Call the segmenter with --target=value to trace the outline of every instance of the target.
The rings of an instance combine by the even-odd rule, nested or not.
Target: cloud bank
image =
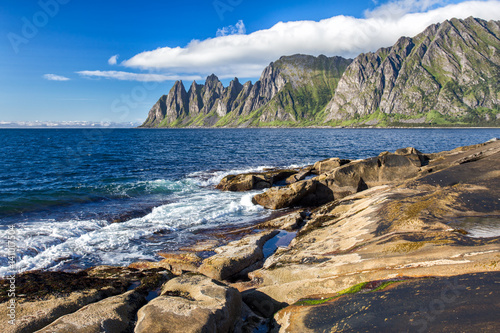
[[[381,47],[392,46],[400,36],[414,36],[421,32],[428,26],[454,17],[463,19],[472,16],[487,20],[500,19],[500,1],[471,1],[446,5],[446,0],[402,0],[389,2],[365,13],[365,18],[357,18],[346,16],[337,16],[319,21],[306,21],[280,22],[268,29],[257,31],[247,35],[238,33],[244,30],[243,22],[238,26],[224,28],[219,30],[218,37],[204,40],[194,40],[184,47],[164,47],[140,53],[121,63],[124,67],[152,71],[167,71],[173,73],[184,73],[204,75],[215,73],[221,78],[242,77],[259,77],[264,67],[281,56],[299,53],[315,55],[324,54],[330,56],[354,57],[363,52],[374,51]],[[151,78],[153,74],[136,74],[138,78]]]
[[[52,74],[46,74],[42,76],[44,77],[43,78],[50,81],[69,81],[70,79],[66,77],[58,75]]]

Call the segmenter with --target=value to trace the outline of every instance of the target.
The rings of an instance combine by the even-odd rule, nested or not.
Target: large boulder
[[[316,206],[351,195],[375,186],[383,185],[416,177],[421,169],[422,163],[419,156],[415,154],[402,155],[387,152],[375,157],[359,161],[356,161],[334,168],[332,172],[323,174],[311,179],[300,181],[288,186],[277,188],[272,188],[264,193],[254,196],[253,203],[272,209],[278,209],[296,206]]]
[[[290,176],[285,180],[286,184],[292,184],[305,179],[308,176],[315,171],[312,166],[306,166],[301,169],[296,173]]]
[[[241,296],[238,290],[202,275],[189,273],[171,280],[164,285],[160,296],[150,302],[138,311],[137,322],[134,333],[146,333],[209,332],[220,333],[231,332],[234,326],[240,317],[242,306]]]
[[[274,230],[272,231],[266,231],[245,237],[240,240],[232,242],[222,247],[215,249],[216,254],[204,260],[198,271],[203,274],[212,278],[220,280],[225,280],[239,273],[245,269],[258,262],[264,258],[263,251],[264,244],[270,239],[280,232]]]
[[[304,180],[287,186],[278,188],[272,188],[265,192],[257,195],[253,197],[252,202],[270,209],[279,209],[300,204],[302,199],[311,194],[315,193],[318,182],[315,180]]]
[[[331,172],[337,168],[350,162],[350,160],[335,158],[330,158],[320,161],[316,162],[313,167],[314,172],[318,174],[327,173]]]
[[[223,178],[216,188],[217,189],[225,191],[248,191],[254,189],[260,189],[269,188],[278,182],[284,180],[298,172],[298,170],[273,170],[259,173],[250,173],[235,175],[229,175]]]
[[[103,332],[124,332],[131,331],[137,310],[147,302],[144,294],[133,290],[121,295],[110,297],[96,303],[90,304],[73,313],[61,317],[51,324],[38,331],[39,333],[66,332],[96,333]]]

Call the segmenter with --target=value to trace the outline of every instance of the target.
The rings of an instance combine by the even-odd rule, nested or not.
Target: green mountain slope
[[[175,83],[168,95],[164,95],[149,112],[148,118],[141,127],[233,127],[286,126],[291,127],[314,126],[500,126],[500,22],[469,18],[464,20],[454,19],[430,26],[422,33],[412,38],[402,37],[391,47],[360,55],[353,60],[336,57],[298,55],[283,57],[268,66],[255,84],[248,82],[243,85],[235,78],[226,89],[214,74],[209,76],[204,85],[193,83],[187,93],[181,81]]]

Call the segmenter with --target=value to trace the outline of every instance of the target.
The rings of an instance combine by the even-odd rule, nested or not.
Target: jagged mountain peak
[[[197,84],[194,80],[187,94],[181,80],[175,83],[168,95],[163,96],[150,111],[144,127],[171,126],[224,126],[235,127],[282,125],[292,126],[309,125],[325,125],[360,124],[364,125],[405,124],[444,124],[448,122],[500,124],[500,22],[483,20],[470,17],[464,20],[452,19],[430,26],[417,36],[399,38],[393,46],[362,54],[354,59],[299,54],[284,56],[271,63],[264,69],[260,78],[254,85],[250,80],[242,85],[235,77],[226,88],[215,74],[208,76],[204,84]]]
[[[206,79],[205,84],[205,85],[214,84],[216,84],[220,82],[219,78],[214,74],[209,75]]]
[[[332,100],[327,107],[327,121],[340,121],[347,118],[361,117],[380,112],[380,119],[385,119],[394,114],[402,114],[405,121],[413,116],[417,119],[427,119],[430,114],[446,117],[466,117],[471,109],[478,108],[496,109],[499,107],[498,90],[500,59],[495,50],[500,50],[500,43],[488,25],[498,26],[500,22],[469,18],[465,20],[454,19],[430,26],[422,33],[412,38],[402,37],[390,48],[381,49],[374,53],[360,54],[346,71]]]

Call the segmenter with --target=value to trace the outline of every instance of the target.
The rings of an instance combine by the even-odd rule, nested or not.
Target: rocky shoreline
[[[414,148],[404,148],[393,153],[383,152],[378,156],[356,161],[331,158],[303,168],[227,176],[218,186],[219,190],[241,191],[269,188],[266,192],[255,196],[253,202],[270,209],[290,209],[286,214],[252,227],[231,232],[242,236],[222,246],[219,242],[207,240],[175,253],[161,253],[164,259],[158,262],[136,262],[127,267],[98,266],[76,273],[50,272],[27,272],[15,276],[16,298],[8,297],[10,279],[0,280],[2,291],[0,314],[5,332],[355,332],[363,331],[410,332],[500,331],[499,310],[500,278],[500,140],[491,140],[486,143],[433,154],[425,154]],[[473,216],[479,228],[488,222],[495,232],[489,237],[472,237],[471,231],[456,226],[456,221]]]

